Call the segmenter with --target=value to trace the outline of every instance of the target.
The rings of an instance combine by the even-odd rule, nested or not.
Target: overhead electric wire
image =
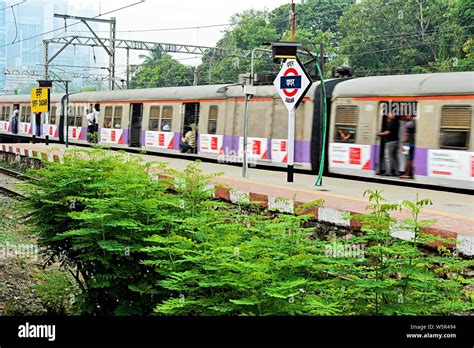
[[[173,31],[198,29],[211,28],[216,27],[231,26],[236,25],[231,23],[227,23],[225,24],[206,25],[200,26],[181,27],[169,28],[164,28],[146,29],[124,30],[118,30],[115,32],[120,33],[128,33],[149,32],[171,31]],[[110,32],[107,30],[102,30],[96,31],[97,33],[104,32]],[[77,31],[80,32],[89,32],[87,31]]]
[[[28,0],[23,0],[23,1],[10,5],[7,6],[1,9],[0,10],[1,11],[8,9],[8,8],[20,5],[26,2]]]

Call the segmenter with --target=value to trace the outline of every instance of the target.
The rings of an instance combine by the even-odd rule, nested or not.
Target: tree
[[[257,47],[263,47],[262,44],[280,40],[275,28],[269,23],[269,13],[265,11],[249,10],[235,15],[231,18],[232,28],[225,31],[223,38],[217,43],[217,47],[225,49],[231,52],[246,51],[250,51]],[[203,63],[199,68],[200,75],[200,80],[214,83],[236,83],[239,74],[250,72],[251,61],[250,56],[243,58],[238,54],[231,56],[219,58],[206,54],[203,58]],[[274,68],[270,58],[264,58],[255,62],[256,71],[270,71]],[[212,79],[209,81],[209,68],[211,72]]]
[[[381,0],[367,0],[351,5],[339,20],[338,24],[341,39],[338,59],[350,64],[358,70],[360,75],[371,75],[391,73],[408,73],[426,71],[455,70],[453,65],[440,69],[443,64],[461,55],[460,49],[465,39],[459,22],[451,14],[458,1],[443,1],[409,0],[401,2],[388,2]]]
[[[328,31],[334,33],[338,32],[337,21],[348,7],[356,1],[353,0],[309,0],[296,7],[296,27],[314,32],[321,31],[326,32]],[[270,22],[276,29],[278,34],[282,35],[289,29],[289,17],[290,5],[283,5],[270,12]]]
[[[139,56],[145,59],[145,62],[134,69],[132,69],[131,88],[153,88],[158,87],[181,86],[192,85],[193,75],[192,71],[187,67],[171,57],[170,55],[164,54],[159,50],[154,50],[151,56]]]

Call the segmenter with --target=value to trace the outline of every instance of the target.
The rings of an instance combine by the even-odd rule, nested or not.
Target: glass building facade
[[[82,24],[69,27],[65,29],[63,19],[52,17],[55,13],[76,15],[89,17],[97,15],[97,11],[84,9],[77,11],[73,8],[75,0],[28,0],[27,2],[13,8],[14,14],[11,8],[7,8],[0,12],[0,71],[4,72],[7,68],[11,74],[0,74],[0,94],[28,94],[31,88],[37,86],[37,80],[43,78],[43,40],[48,38],[75,35],[91,36],[93,34],[84,32],[85,28]],[[62,52],[51,64],[51,78],[55,78],[54,72],[59,76],[66,71],[72,71],[79,72],[78,67],[86,67],[99,64],[100,55],[94,63],[91,47],[70,46]],[[72,91],[80,90],[84,86],[92,85],[92,82],[81,79],[68,79],[73,81],[70,86]],[[49,52],[50,56],[62,46],[59,45],[50,45]],[[0,8],[4,8],[9,5],[5,0],[0,0]],[[54,29],[59,29],[46,35],[39,35]],[[70,24],[77,21],[70,20],[66,23]],[[91,27],[98,27],[92,23]]]

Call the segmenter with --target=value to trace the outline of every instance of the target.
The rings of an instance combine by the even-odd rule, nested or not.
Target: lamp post
[[[243,151],[243,159],[242,176],[247,179],[248,175],[248,131],[249,109],[249,102],[252,96],[256,95],[256,89],[253,84],[254,80],[254,72],[255,52],[259,51],[264,52],[272,52],[271,50],[259,48],[254,48],[251,53],[251,71],[250,75],[247,80],[247,82],[244,86],[245,101],[244,112],[244,118]]]

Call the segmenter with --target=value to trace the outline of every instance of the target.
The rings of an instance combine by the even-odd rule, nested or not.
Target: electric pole
[[[294,0],[292,0],[291,3],[290,15],[291,29],[291,34],[292,42],[296,41],[295,40],[295,11],[296,5],[294,2]]]

